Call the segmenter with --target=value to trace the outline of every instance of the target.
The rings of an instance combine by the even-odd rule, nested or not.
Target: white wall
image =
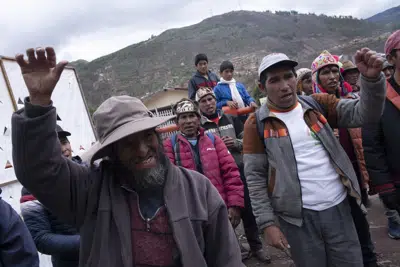
[[[72,134],[69,138],[74,154],[80,154],[85,151],[80,148],[88,149],[91,145],[91,143],[96,141],[95,135],[87,112],[75,72],[73,69],[65,69],[56,87],[52,98],[58,114],[61,120],[57,122],[63,129],[68,131]],[[16,179],[13,167],[5,169],[7,161],[13,166],[12,157],[11,132],[11,116],[14,110],[11,98],[3,75],[0,71],[0,182],[2,191],[1,196],[8,203],[20,214],[20,207],[19,200],[21,196],[21,185]],[[23,107],[24,98],[29,95],[18,65],[15,61],[6,59],[1,59],[4,65],[9,82],[11,86],[14,99],[17,103],[18,109]],[[49,256],[40,254],[40,267],[52,267],[51,260]]]

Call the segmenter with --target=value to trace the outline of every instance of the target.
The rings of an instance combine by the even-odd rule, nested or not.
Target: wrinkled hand
[[[241,218],[241,212],[240,208],[236,207],[230,207],[228,210],[228,216],[231,223],[234,229],[239,225]]]
[[[378,78],[381,74],[384,59],[375,52],[367,48],[363,48],[363,49],[357,51],[355,55],[355,63],[358,69],[363,76],[367,78],[374,79]]]
[[[16,55],[16,60],[20,67],[24,80],[29,92],[30,100],[32,104],[44,106],[50,104],[52,93],[65,67],[69,63],[66,61],[62,61],[56,64],[56,55],[54,49],[51,47],[37,48],[35,57],[35,50],[32,48],[27,49],[26,53],[29,61],[25,61],[23,53]]]
[[[270,226],[264,229],[264,238],[266,242],[267,243],[271,246],[272,246],[278,249],[284,250],[290,248],[290,246],[287,241],[285,237],[281,231],[277,226],[273,225]]]
[[[234,109],[238,109],[238,107],[239,107],[237,102],[235,101],[227,101],[227,105],[231,108]]]
[[[222,140],[225,144],[228,149],[231,149],[235,147],[235,139],[231,138],[233,137],[226,136],[222,136],[221,140],[222,138]]]

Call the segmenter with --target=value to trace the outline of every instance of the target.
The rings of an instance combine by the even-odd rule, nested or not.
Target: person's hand
[[[258,107],[258,106],[255,102],[251,102],[250,104],[250,108],[251,107],[255,109],[259,108]]]
[[[396,192],[395,191],[393,192],[382,194],[380,194],[380,198],[386,207],[387,208],[393,210],[399,210],[400,208],[399,197],[398,197]]]
[[[289,248],[290,248],[290,246],[287,241],[285,237],[281,231],[277,226],[273,225],[271,225],[264,229],[264,238],[265,240],[269,245],[281,250],[285,250]]]
[[[240,208],[236,207],[232,207],[228,208],[228,216],[231,223],[234,229],[239,225],[241,218],[241,212]]]
[[[363,49],[357,51],[355,55],[355,63],[358,69],[363,76],[370,79],[377,79],[381,74],[384,59],[377,54],[376,52],[371,50],[367,48],[363,48]]]
[[[16,55],[16,60],[19,65],[26,85],[29,92],[30,100],[32,104],[45,106],[50,103],[52,93],[65,67],[69,63],[66,61],[62,61],[56,64],[56,55],[54,49],[51,47],[37,48],[36,51],[32,48],[27,49],[26,53],[29,61],[25,61],[23,54]]]
[[[235,101],[227,101],[227,105],[231,108],[234,109],[238,109],[238,107],[239,107],[237,102]]]
[[[233,137],[226,136],[222,136],[221,138],[222,140],[225,144],[228,149],[231,149],[235,147],[235,139],[231,138]]]

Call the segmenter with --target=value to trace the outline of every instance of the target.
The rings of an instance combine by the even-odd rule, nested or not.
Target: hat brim
[[[57,132],[59,138],[62,137],[66,137],[71,136],[71,133],[67,131],[61,131]]]
[[[111,155],[107,155],[109,151],[107,148],[112,144],[130,135],[150,129],[155,128],[160,125],[176,117],[174,116],[165,116],[161,117],[147,117],[140,119],[132,121],[122,125],[116,129],[102,142],[97,142],[89,149],[88,154],[92,154],[92,156],[89,155],[85,157],[90,160],[91,163],[99,159]]]
[[[259,76],[261,76],[262,73],[270,69],[279,65],[285,65],[289,66],[293,68],[297,66],[298,66],[298,62],[291,60],[282,60],[280,61],[279,61],[270,65],[270,66],[265,67],[264,69],[259,72]]]
[[[353,67],[353,68],[344,69],[342,73],[342,74],[346,74],[345,73],[350,71],[355,70],[359,71],[357,67]]]

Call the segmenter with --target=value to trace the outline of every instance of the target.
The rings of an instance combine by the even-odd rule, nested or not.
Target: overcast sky
[[[91,60],[118,50],[127,46],[147,39],[153,34],[157,35],[170,28],[182,27],[196,23],[210,16],[241,9],[258,11],[273,10],[296,10],[303,13],[311,12],[332,15],[351,15],[361,18],[366,18],[399,4],[398,0],[369,0],[368,6],[366,0],[341,1],[333,0],[281,0],[277,1],[255,0],[156,0],[149,1],[129,0],[75,0],[65,1],[43,0],[15,0],[2,3],[2,14],[0,18],[1,41],[0,46],[0,55],[13,56],[19,52],[24,52],[26,48],[33,47],[51,45],[55,47],[60,59],[72,60],[81,59]]]

